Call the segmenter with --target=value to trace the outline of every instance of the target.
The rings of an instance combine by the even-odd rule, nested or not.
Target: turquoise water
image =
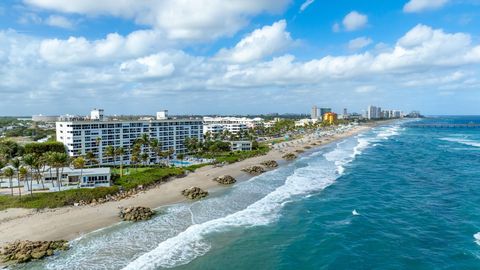
[[[26,265],[26,269],[300,269],[480,269],[480,233],[477,242],[474,235],[480,231],[480,129],[429,129],[407,128],[398,122],[318,149],[288,165],[236,185],[207,199],[191,204],[174,205],[164,209],[166,213],[147,222],[136,224],[122,223],[88,235],[74,242],[71,250],[44,262]],[[445,120],[459,123],[467,118],[450,118]]]

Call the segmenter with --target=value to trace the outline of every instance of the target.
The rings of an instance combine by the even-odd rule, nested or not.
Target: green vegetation
[[[60,142],[45,142],[41,143],[29,143],[24,146],[24,153],[29,154],[42,155],[47,152],[53,152],[66,153],[66,149],[64,144]]]
[[[145,170],[139,171],[132,171],[129,175],[125,175],[121,177],[115,181],[115,185],[121,186],[126,190],[132,189],[140,185],[146,186],[152,184],[161,182],[165,182],[169,177],[181,175],[185,173],[185,169],[181,168],[173,167],[167,168],[150,168]]]
[[[118,192],[119,188],[120,187],[115,186],[111,187],[101,187],[93,189],[76,189],[50,193],[37,193],[30,196],[22,197],[0,196],[0,211],[9,208],[35,208],[39,209],[44,208],[52,208],[70,205],[81,200],[88,201],[95,199],[102,198],[109,194],[112,195]]]
[[[212,152],[204,154],[199,155],[204,158],[215,159],[216,161],[221,163],[224,162],[231,164],[245,159],[266,154],[269,150],[268,146],[264,145],[259,145],[257,149],[249,151],[238,151],[234,152],[230,151]]]

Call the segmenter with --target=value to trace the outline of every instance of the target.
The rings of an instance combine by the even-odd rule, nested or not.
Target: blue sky
[[[111,1],[77,0],[9,0],[0,2],[0,88],[0,115],[59,114],[84,114],[94,107],[101,107],[111,114],[152,114],[157,110],[165,108],[176,114],[249,114],[276,112],[307,113],[313,104],[360,112],[370,104],[407,111],[417,109],[427,114],[479,114],[480,90],[479,70],[480,58],[480,0],[391,0],[387,1],[263,0],[169,0],[159,1],[137,0]]]

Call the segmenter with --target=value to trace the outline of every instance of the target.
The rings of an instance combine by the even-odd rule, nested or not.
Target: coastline
[[[236,178],[245,179],[247,174],[241,171],[242,168],[259,164],[264,161],[271,160],[281,161],[284,153],[293,152],[298,149],[303,149],[308,145],[314,149],[331,143],[366,131],[376,126],[388,123],[390,121],[381,121],[369,124],[357,126],[345,132],[333,135],[327,138],[316,139],[308,136],[304,138],[290,141],[280,150],[271,150],[265,155],[251,158],[221,167],[206,166],[199,169],[183,178],[178,178],[124,200],[106,203],[93,206],[72,206],[53,209],[40,210],[22,209],[8,209],[0,212],[0,246],[16,240],[72,240],[94,231],[122,222],[118,216],[119,207],[136,206],[144,206],[152,208],[156,208],[187,201],[180,193],[183,189],[196,186],[206,190],[213,191],[226,188],[213,181],[213,177],[228,174]],[[317,143],[313,147],[312,143]]]

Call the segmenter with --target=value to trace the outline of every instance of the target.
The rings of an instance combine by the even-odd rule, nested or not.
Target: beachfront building
[[[252,150],[252,141],[230,141],[231,149],[231,151],[248,151]]]
[[[109,120],[105,118],[103,110],[99,109],[94,109],[89,117],[80,117],[76,116],[68,117],[62,117],[60,121],[56,122],[56,139],[66,145],[69,156],[74,157],[84,155],[88,152],[92,152],[100,164],[119,164],[121,158],[124,164],[130,164],[131,154],[131,148],[135,141],[145,133],[151,138],[157,139],[161,145],[163,151],[172,150],[174,154],[185,153],[186,149],[184,143],[186,138],[192,138],[202,139],[203,124],[201,118],[174,118],[168,117],[168,111],[163,111],[159,112],[156,119],[151,118],[142,120]],[[121,157],[116,157],[116,161],[111,157],[104,156],[106,146],[112,146],[116,148],[123,147],[126,153]],[[151,152],[149,162],[154,162],[158,159]]]
[[[388,119],[401,118],[402,116],[402,112],[398,110],[382,110],[381,107],[374,106],[370,105],[367,109],[366,116],[366,118],[370,120],[373,119]]]
[[[244,130],[246,130],[250,128],[254,128],[258,126],[263,126],[263,119],[258,117],[257,118],[237,117],[203,117],[203,134],[206,134],[208,132],[212,134],[217,134],[222,132],[227,131],[233,134],[237,134]]]
[[[302,119],[295,121],[295,127],[304,127],[312,124],[316,124],[319,120],[318,118],[314,119],[312,119],[304,118],[306,119]]]
[[[328,112],[323,115],[323,122],[330,124],[330,125],[335,123],[336,121],[337,123],[337,114],[332,112]]]
[[[314,105],[311,110],[311,119],[318,119],[320,114],[319,108],[315,105]]]

